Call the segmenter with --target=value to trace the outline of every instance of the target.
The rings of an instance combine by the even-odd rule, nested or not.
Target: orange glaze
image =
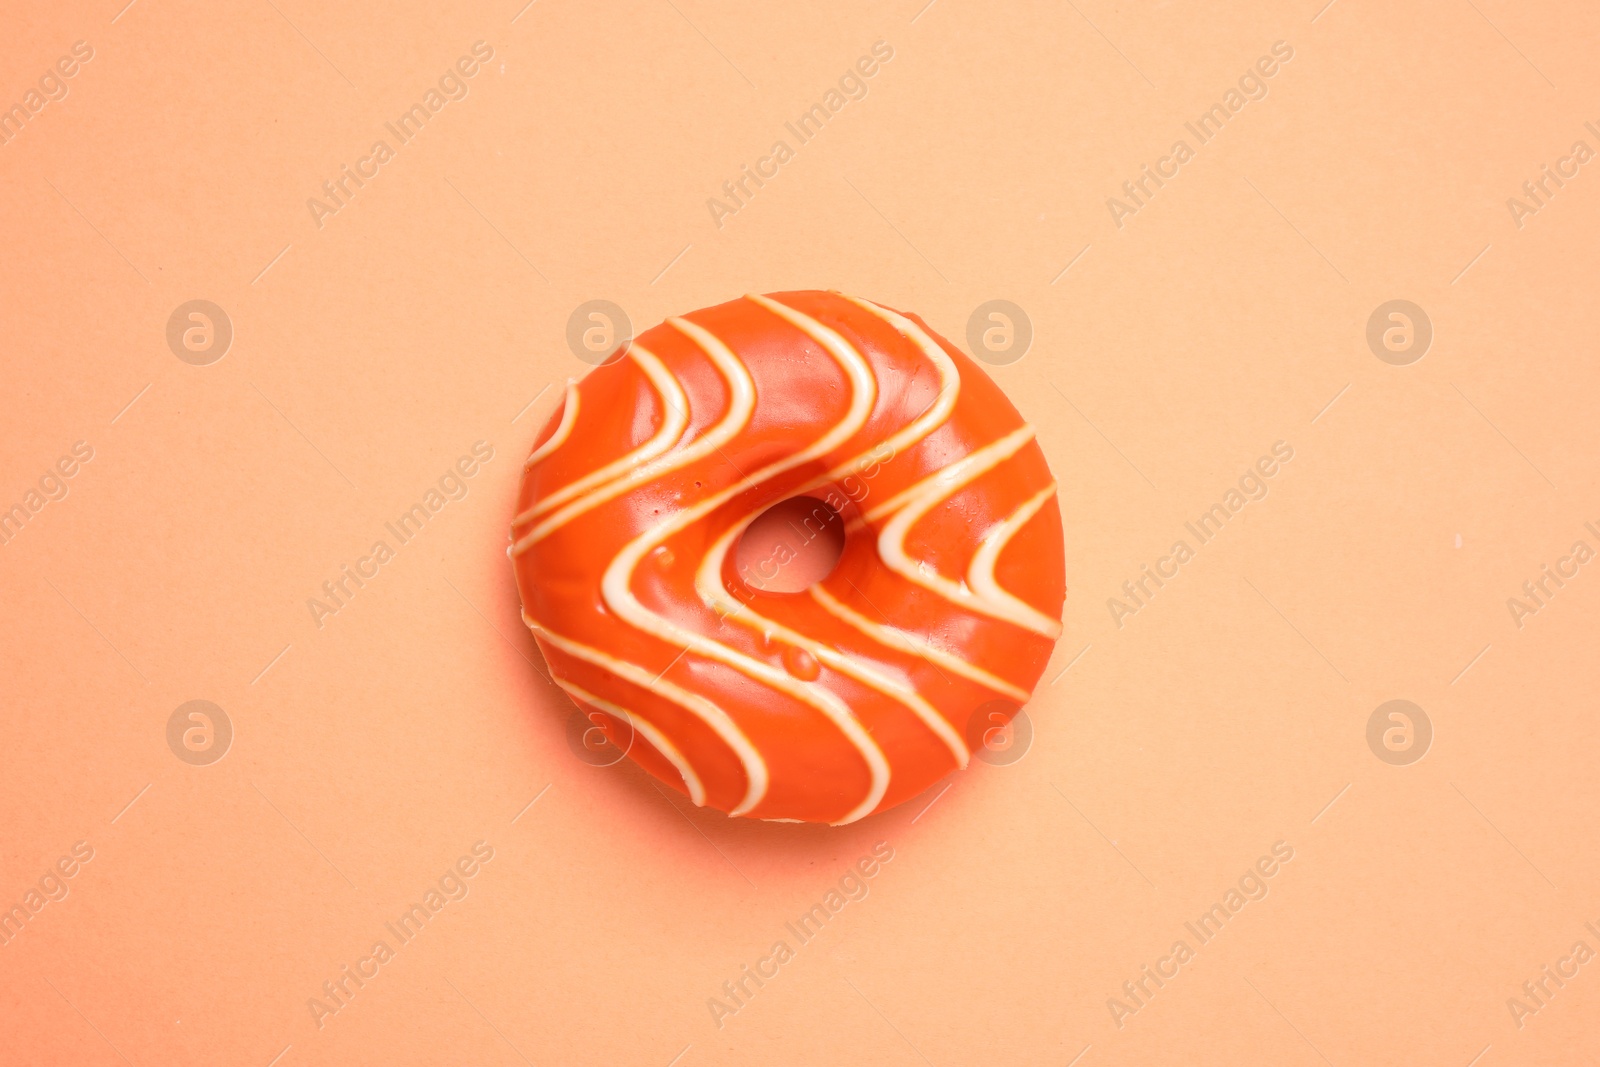
[[[837,293],[802,291],[744,298],[667,320],[568,389],[529,456],[512,529],[512,558],[524,612],[555,678],[645,769],[702,805],[756,818],[845,823],[900,804],[965,762],[998,703],[1010,715],[1030,697],[1058,637],[1065,589],[1061,523],[1051,475],[1031,429],[985,372],[915,317]],[[832,573],[802,593],[769,593],[746,582],[733,565],[739,533],[766,508],[799,494],[827,501],[845,520],[844,552]]]

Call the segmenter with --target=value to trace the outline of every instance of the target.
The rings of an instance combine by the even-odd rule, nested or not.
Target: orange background
[[[355,5],[114,1],[7,6],[0,103],[18,101],[80,39],[95,53],[0,152],[5,234],[0,507],[16,504],[78,440],[94,455],[0,552],[5,710],[0,907],[11,908],[81,840],[94,855],[0,952],[0,1059],[17,1063],[319,1064],[1184,1063],[1573,1064],[1594,1050],[1600,963],[1589,962],[1519,1027],[1506,1002],[1600,926],[1600,860],[1593,846],[1597,575],[1591,563],[1518,627],[1506,602],[1600,523],[1594,344],[1600,176],[1591,162],[1518,227],[1505,202],[1600,124],[1599,13],[1575,2],[1116,4],[833,3],[783,11],[705,0]],[[1068,566],[1067,632],[1028,712],[1035,737],[1020,761],[975,767],[896,810],[844,829],[755,824],[693,809],[631,766],[589,767],[567,744],[568,702],[542,675],[503,553],[520,462],[565,378],[587,370],[564,341],[571,310],[595,297],[623,305],[637,329],[742,292],[834,287],[914,311],[959,345],[974,307],[998,297],[1023,307],[1036,332],[1027,356],[992,373],[1038,431],[1061,488]],[[1280,439],[1295,459],[1145,607],[1118,627],[1106,605]],[[880,39],[895,56],[743,209],[716,226],[705,204]],[[320,629],[305,604],[480,439],[495,458]],[[1295,850],[1268,887],[1119,1028],[1107,1005],[1280,840]],[[320,229],[306,205],[480,39],[494,57]],[[720,1029],[707,1006],[881,840],[894,859]],[[1421,361],[1393,367],[1367,348],[1367,317],[1392,298],[1421,305],[1435,334]],[[195,367],[167,347],[168,316],[196,297],[223,307],[235,333],[224,359]],[[1434,728],[1424,759],[1392,766],[1367,747],[1368,717],[1396,697],[1416,702]],[[195,698],[223,708],[235,732],[224,759],[196,767],[167,747],[168,717]],[[1184,130],[1279,40],[1295,50],[1254,100],[1202,147]],[[400,947],[384,928],[482,840],[494,853],[419,935]],[[1105,203],[1181,137],[1196,155],[1119,229]],[[382,938],[396,954],[320,1029],[306,1003]]]

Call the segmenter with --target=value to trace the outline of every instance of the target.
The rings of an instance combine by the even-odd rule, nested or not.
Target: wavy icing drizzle
[[[965,767],[969,754],[958,724],[910,679],[920,663],[1018,703],[1027,701],[1032,679],[1021,685],[972,662],[972,654],[941,646],[928,635],[872,620],[818,583],[809,591],[819,615],[868,640],[872,655],[769,617],[728,587],[727,560],[742,533],[775,499],[752,501],[783,475],[826,461],[862,436],[874,416],[881,389],[872,358],[843,334],[790,304],[752,294],[744,300],[772,315],[772,331],[794,330],[794,348],[807,340],[822,350],[842,375],[848,400],[842,415],[780,457],[634,530],[599,572],[599,600],[619,624],[679,652],[659,674],[621,655],[558,632],[559,619],[524,618],[539,640],[571,659],[646,691],[706,724],[740,761],[746,789],[729,814],[748,815],[761,805],[771,784],[767,762],[736,716],[701,688],[667,680],[682,659],[717,665],[819,714],[854,751],[867,771],[867,788],[835,823],[850,823],[878,809],[891,785],[891,759],[862,718],[826,678],[805,678],[722,637],[723,624],[747,633],[742,645],[783,643],[812,657],[817,664],[905,710],[943,747],[952,765]],[[684,317],[665,323],[710,363],[725,393],[720,417],[702,432],[686,435],[693,412],[683,384],[662,359],[635,341],[626,351],[653,391],[660,423],[648,440],[617,458],[555,488],[545,487],[513,520],[512,557],[521,557],[595,509],[716,457],[732,464],[725,450],[749,430],[758,406],[757,386],[743,358],[709,329]],[[999,584],[995,571],[1000,555],[1056,491],[1048,480],[1014,510],[977,531],[975,550],[963,578],[947,578],[907,548],[908,535],[921,519],[991,475],[1033,441],[1034,430],[1025,424],[929,473],[848,524],[851,532],[876,526],[875,551],[888,573],[948,603],[957,615],[976,616],[1054,642],[1061,624]],[[915,449],[949,421],[961,401],[961,371],[939,342],[908,317],[865,300],[835,295],[894,331],[937,374],[939,394],[915,417],[780,497],[800,496]],[[693,589],[702,607],[720,620],[709,624],[679,609],[659,610],[645,603],[635,591],[642,562],[670,551],[665,543],[705,523],[740,497],[747,501],[708,546],[693,572]],[[691,754],[652,719],[557,672],[560,684],[576,699],[625,721],[677,771],[694,803],[705,804],[708,790]],[[556,427],[524,465],[527,472],[574,445],[573,431],[580,411],[580,387],[569,381]]]

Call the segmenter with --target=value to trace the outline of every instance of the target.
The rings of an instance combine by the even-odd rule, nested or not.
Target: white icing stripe
[[[819,583],[811,587],[811,596],[830,613],[868,636],[889,647],[923,657],[937,667],[949,670],[1024,704],[1030,699],[1030,693],[963,659],[930,643],[926,639],[894,627],[874,622],[851,609],[830,594]]]
[[[546,494],[530,508],[514,517],[511,524],[516,527],[593,488],[625,474],[637,466],[662,453],[678,440],[688,423],[687,400],[680,385],[658,357],[638,344],[633,344],[628,353],[646,374],[657,394],[662,407],[662,423],[651,439],[622,457],[554,492]]]
[[[771,310],[802,330],[829,351],[850,378],[852,389],[851,404],[844,418],[825,435],[800,453],[771,465],[754,475],[747,477],[739,487],[728,492],[728,498],[744,491],[775,475],[802,465],[833,451],[858,433],[871,414],[877,398],[877,378],[865,356],[839,334],[811,317],[762,295],[748,294],[746,298]]]
[[[531,453],[525,461],[523,470],[527,471],[563,444],[570,434],[576,419],[579,405],[576,379],[568,379],[565,390],[561,417],[557,427],[550,438]]]
[[[718,539],[697,571],[696,588],[704,603],[727,619],[739,622],[749,628],[776,636],[808,652],[821,663],[905,705],[946,744],[959,767],[966,768],[970,754],[968,747],[952,726],[920,693],[867,665],[856,661],[825,644],[758,613],[728,592],[721,578],[725,559],[730,547],[756,517],[752,515],[742,520]]]
[[[951,724],[918,692],[824,644],[764,616],[729,594],[722,580],[725,559],[732,545],[760,512],[744,517],[717,540],[696,573],[696,587],[703,602],[715,611],[754,630],[776,635],[808,652],[820,662],[906,705],[946,744],[959,767],[966,768],[971,752]],[[959,391],[959,372],[949,356],[912,321],[878,305],[849,296],[844,297],[885,320],[919,347],[939,371],[941,393],[923,414],[893,436],[803,486],[795,495],[800,495],[858,471],[878,458],[879,449],[887,447],[890,458],[929,434],[949,417]]]
[[[904,543],[908,532],[919,519],[979,477],[1015,454],[1034,437],[1034,428],[1026,424],[1006,436],[972,452],[914,485],[906,502],[885,525],[878,538],[879,555],[890,570],[962,607],[1015,625],[1054,640],[1063,631],[1060,622],[1017,599],[992,600],[961,583],[945,577],[909,558]]]
[[[594,706],[626,722],[678,770],[692,802],[698,806],[705,806],[705,793],[703,784],[683,754],[661,731],[638,714],[597,696],[577,685],[556,677],[557,683],[574,699]]]
[[[960,393],[959,369],[941,347],[912,321],[880,305],[841,293],[837,295],[852,302],[889,323],[904,336],[918,346],[939,371],[941,389],[933,404],[912,422],[889,438],[826,472],[800,488],[796,496],[833,482],[847,475],[856,474],[873,463],[886,463],[908,447],[930,434],[948,419]],[[887,457],[879,457],[880,448],[887,450]]]
[[[600,504],[660,475],[689,465],[718,450],[738,435],[749,421],[755,405],[754,384],[742,363],[725,344],[702,328],[682,318],[671,318],[667,322],[694,340],[718,368],[730,389],[729,408],[720,421],[707,433],[679,450],[656,458],[579,498],[546,519],[513,545],[512,556],[517,555],[575,518]]]
[[[926,437],[945,422],[953,411],[960,392],[960,373],[954,362],[938,343],[910,319],[890,309],[866,300],[845,296],[849,300],[887,322],[918,347],[937,369],[940,377],[940,392],[931,406],[910,424],[877,447],[888,447],[891,458]]]
[[[724,709],[707,699],[662,678],[653,677],[644,668],[553,632],[524,616],[524,621],[537,636],[565,654],[615,674],[622,679],[656,694],[682,707],[704,721],[737,755],[744,767],[747,779],[747,792],[732,814],[742,814],[755,806],[765,796],[769,779],[767,768],[759,752]]]
[[[836,332],[800,312],[762,296],[751,294],[748,298],[797,326],[826,349],[839,363],[852,383],[851,406],[840,422],[804,450],[769,465],[674,515],[630,541],[606,569],[602,584],[604,601],[618,616],[642,630],[703,657],[719,661],[818,710],[832,721],[857,749],[871,773],[867,796],[837,824],[855,822],[875,809],[887,790],[891,772],[885,755],[844,702],[824,687],[799,681],[785,671],[741,653],[645,608],[632,593],[631,578],[640,561],[657,545],[706,516],[736,496],[785,472],[834,450],[857,433],[870,414],[876,398],[876,383],[866,359]],[[738,356],[705,328],[677,318],[671,322],[700,345],[731,380],[738,378],[753,396],[753,383]],[[668,458],[677,467],[689,449]],[[749,808],[743,807],[732,814],[744,814]]]
[[[992,604],[1010,604],[1017,612],[1032,612],[1048,618],[999,585],[995,575],[995,568],[1001,553],[1010,541],[1057,491],[1054,482],[1036,494],[1023,504],[1010,516],[990,529],[983,538],[969,566],[967,584],[979,597]]]

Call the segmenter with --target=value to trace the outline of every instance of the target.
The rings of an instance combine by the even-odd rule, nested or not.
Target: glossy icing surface
[[[1008,715],[1028,699],[1059,635],[1064,591],[1062,532],[1054,482],[1030,427],[982,370],[912,316],[838,293],[806,291],[748,297],[665,321],[567,391],[526,462],[510,549],[525,616],[559,684],[650,772],[700,804],[748,817],[844,823],[895,806],[966,762],[993,710]],[[834,571],[802,593],[763,589],[773,570],[740,573],[734,562],[739,536],[767,508],[797,495],[824,501],[844,519],[844,550]]]

